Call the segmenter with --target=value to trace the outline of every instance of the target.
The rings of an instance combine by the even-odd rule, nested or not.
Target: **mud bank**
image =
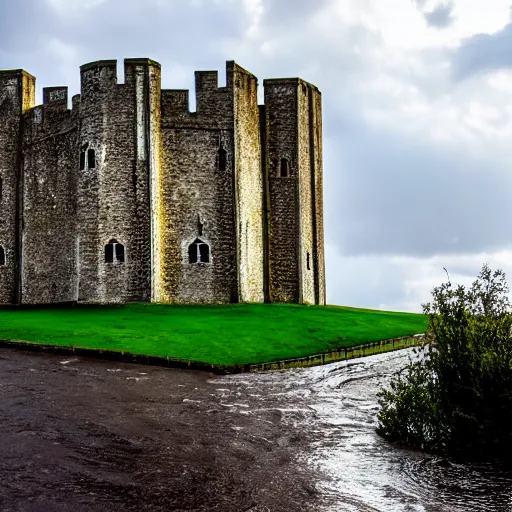
[[[0,480],[0,511],[105,511],[110,510],[243,511],[315,511],[315,485],[312,477],[298,461],[307,448],[307,437],[301,429],[283,426],[283,413],[277,408],[250,408],[235,386],[228,389],[210,373],[143,366],[0,349]]]

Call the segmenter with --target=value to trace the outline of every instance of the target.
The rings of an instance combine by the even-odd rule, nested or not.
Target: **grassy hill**
[[[332,306],[273,305],[253,304],[206,306],[187,306],[148,304],[132,304],[117,306],[32,307],[28,308],[0,307],[0,339],[20,340],[52,345],[120,351],[229,366],[237,364],[260,363],[315,354],[326,350],[328,343],[342,338],[342,343],[347,346],[425,332],[427,327],[427,318],[420,314],[389,312]]]

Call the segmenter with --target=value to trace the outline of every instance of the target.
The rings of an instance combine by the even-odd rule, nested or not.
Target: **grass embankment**
[[[251,304],[212,306],[185,306],[149,304],[131,304],[120,306],[91,306],[24,308],[0,308],[0,339],[19,340],[49,345],[108,350],[206,363],[214,365],[227,366],[267,362],[316,354],[328,349],[329,343],[342,338],[343,346],[351,346],[371,341],[377,341],[425,332],[428,322],[425,315],[367,310],[333,306],[321,307],[315,306]]]

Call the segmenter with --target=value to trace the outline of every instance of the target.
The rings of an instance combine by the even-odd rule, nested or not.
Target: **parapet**
[[[79,106],[81,101],[81,97],[80,94],[77,94],[72,97],[72,109],[75,113]]]
[[[210,92],[215,91],[219,89],[218,82],[218,71],[195,71],[195,85],[196,93],[205,92]]]
[[[128,58],[124,60],[124,81],[127,85],[135,83],[135,78],[136,68],[140,67],[148,69],[153,68],[160,70],[162,66],[157,62],[148,58]]]
[[[55,87],[49,87],[43,88],[43,104],[46,105],[67,109],[68,99],[68,87],[64,86],[57,86]]]
[[[4,79],[6,78],[23,76],[28,77],[34,80],[35,80],[35,77],[29,73],[22,69],[10,69],[6,70],[0,70],[0,79]]]
[[[81,92],[82,96],[86,96],[89,91],[97,92],[110,89],[113,86],[117,84],[117,60],[101,60],[82,65],[80,68],[81,78]]]
[[[32,75],[22,69],[13,69],[9,70],[0,70],[0,90],[9,85],[9,82],[15,81],[16,85],[16,90],[15,92],[11,90],[11,94],[14,94],[13,99],[17,109],[21,110],[21,113],[33,107],[35,103],[35,86],[36,78]]]
[[[286,86],[297,87],[302,86],[308,89],[310,89],[320,94],[321,94],[317,86],[303,79],[296,77],[291,78],[279,78],[265,79],[263,82],[264,88],[270,88],[274,86]]]
[[[169,116],[182,116],[190,113],[189,108],[189,90],[183,89],[171,89],[167,90],[162,90],[161,95],[162,113],[162,117],[166,118]]]
[[[115,68],[113,69],[117,70],[117,60],[101,60],[97,61],[91,62],[80,66],[81,73],[85,73],[85,72],[93,70],[110,69]]]

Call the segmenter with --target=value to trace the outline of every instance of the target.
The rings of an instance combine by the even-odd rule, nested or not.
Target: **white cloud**
[[[61,15],[78,15],[81,11],[90,9],[99,6],[109,0],[45,0],[46,3],[57,13]]]
[[[328,299],[329,303],[348,304],[359,307],[398,311],[422,312],[421,305],[432,300],[431,290],[447,280],[446,268],[452,283],[470,286],[479,273],[484,263],[488,264],[492,270],[503,269],[507,275],[508,281],[512,284],[512,250],[501,251],[494,253],[483,253],[460,255],[439,255],[429,258],[393,257],[376,257],[348,258],[340,256],[332,246],[328,245],[326,253],[330,269],[336,268],[337,272],[329,277],[334,282],[328,289]]]
[[[249,26],[247,30],[247,36],[251,38],[257,38],[261,21],[264,13],[264,7],[263,0],[243,0],[245,10],[249,18]]]

